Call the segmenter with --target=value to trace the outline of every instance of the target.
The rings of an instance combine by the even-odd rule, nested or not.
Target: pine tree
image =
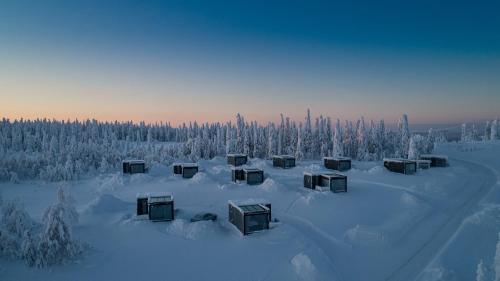
[[[368,141],[366,129],[364,119],[362,116],[357,130],[357,140],[358,146],[357,155],[357,159],[363,161],[369,160],[368,145]]]
[[[40,235],[39,242],[37,248],[38,254],[36,264],[40,266],[46,266],[54,264],[61,264],[77,256],[82,253],[83,249],[82,245],[77,241],[73,239],[72,230],[72,224],[71,219],[74,215],[73,210],[66,200],[63,189],[59,189],[57,203],[49,207],[46,211],[43,218],[43,229]]]
[[[399,125],[399,131],[401,139],[401,146],[398,157],[407,158],[407,153],[409,150],[409,143],[411,135],[410,134],[408,123],[408,118],[406,114],[403,114],[400,120]]]
[[[491,140],[495,140],[499,138],[498,131],[499,121],[500,120],[496,119],[491,123],[491,129],[490,127],[491,133],[490,138]]]
[[[342,138],[342,133],[340,124],[340,120],[337,119],[337,121],[335,127],[333,139],[333,144],[332,155],[333,157],[337,157],[342,156],[344,152]]]
[[[467,142],[469,141],[467,135],[467,127],[465,123],[463,123],[461,127],[461,142]]]

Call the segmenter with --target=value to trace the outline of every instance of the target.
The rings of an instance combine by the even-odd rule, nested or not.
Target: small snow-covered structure
[[[420,159],[423,160],[430,160],[431,162],[431,167],[444,167],[448,166],[448,157],[444,155],[428,154],[422,154],[424,155],[420,155]]]
[[[122,162],[123,172],[125,174],[145,173],[147,171],[145,161],[143,160],[125,160]]]
[[[386,158],[382,160],[384,161],[384,166],[385,167],[390,171],[398,173],[406,174],[408,175],[416,173],[417,168],[417,164],[415,160],[402,159],[396,158]]]
[[[246,164],[248,160],[248,156],[245,154],[227,154],[227,163],[233,166],[240,166]]]
[[[328,169],[331,169],[341,171],[346,171],[351,169],[351,159],[346,157],[325,157],[323,158],[324,162],[324,166]]]
[[[347,192],[347,176],[341,174],[335,173],[328,173],[324,174],[321,174],[319,180],[319,185],[320,187],[325,187],[326,189],[331,191],[335,193],[340,192]],[[319,189],[323,190],[323,188]]]
[[[269,225],[271,220],[271,204],[267,202],[265,203],[237,202],[239,201],[228,201],[229,217],[229,222],[236,226],[236,227],[243,235],[247,235],[256,232],[264,230],[269,229]]]
[[[417,168],[420,169],[429,169],[431,166],[431,160],[424,160],[420,159],[422,160],[415,160],[417,164]]]
[[[146,194],[138,194],[137,197],[137,216],[144,215],[148,214],[148,195]]]
[[[241,181],[245,181],[250,185],[260,184],[263,183],[264,179],[264,175],[263,170],[255,168],[233,168],[232,171],[232,181],[235,182]]]
[[[273,166],[275,167],[279,167],[285,169],[295,167],[296,163],[296,160],[294,156],[288,155],[274,155],[272,161],[273,159]]]
[[[174,220],[174,200],[172,195],[167,193],[163,194],[150,195],[148,198],[148,211],[149,219],[153,221],[167,221]]]
[[[316,187],[319,183],[320,174],[309,172],[304,172],[304,187],[311,189],[316,189]]]
[[[177,163],[173,165],[173,168],[174,174],[182,174],[182,177],[185,178],[192,178],[198,171],[198,165],[195,163]]]
[[[304,187],[315,190],[324,191],[328,190],[336,193],[339,192],[347,192],[347,176],[341,174],[335,173],[318,173],[304,172]]]

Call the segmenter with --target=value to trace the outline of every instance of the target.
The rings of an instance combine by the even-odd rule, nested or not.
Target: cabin
[[[148,213],[148,195],[146,194],[138,194],[137,197],[137,216],[143,215],[147,215]]]
[[[241,166],[246,164],[248,160],[248,156],[245,154],[228,154],[227,157],[227,162],[228,164],[236,167],[237,166]]]
[[[304,178],[303,183],[304,181],[304,187],[311,189],[316,189],[316,186],[320,184],[319,183],[320,174],[308,172],[305,172],[304,174]]]
[[[229,211],[229,222],[235,226],[243,235],[247,235],[253,233],[269,229],[269,227],[271,220],[271,212],[270,203],[266,204],[250,203],[241,203],[229,201],[228,207]]]
[[[235,168],[233,169],[232,170],[232,181],[235,182],[241,181],[245,181],[250,185],[254,185],[263,183],[264,179],[264,175],[263,170],[255,168]]]
[[[173,165],[174,174],[182,174],[182,177],[185,178],[192,178],[198,171],[198,165],[195,163],[177,163]]]
[[[146,166],[144,160],[124,160],[122,163],[123,169],[123,173],[126,174],[144,173],[147,172]]]
[[[347,192],[347,176],[341,174],[335,173],[318,173],[304,172],[304,187],[315,190],[324,191],[331,191],[336,193],[339,192]]]
[[[444,167],[448,166],[448,157],[444,155],[426,154],[424,155],[420,155],[420,159],[423,160],[430,160],[431,162],[431,167]]]
[[[331,191],[335,193],[342,192],[347,192],[347,176],[341,174],[335,173],[324,173],[326,174],[321,174],[319,178],[319,184],[320,190],[325,190],[324,188]]]
[[[275,155],[277,156],[273,156],[272,161],[273,159],[273,166],[275,167],[279,167],[284,169],[291,168],[295,167],[296,163],[295,157],[288,155]]]
[[[340,171],[346,171],[351,169],[351,159],[346,157],[325,157],[323,158],[324,162],[324,166],[328,169],[330,169]]]
[[[431,161],[429,160],[415,160],[417,164],[417,168],[420,169],[429,169],[431,166]]]
[[[417,164],[416,161],[412,160],[405,159],[391,158],[385,158],[387,159],[383,159],[384,163],[384,167],[385,167],[390,171],[403,174],[410,175],[416,173],[417,168]]]
[[[148,211],[149,219],[153,221],[169,221],[174,220],[174,200],[172,195],[168,194],[160,194],[158,195],[150,195],[148,198]]]

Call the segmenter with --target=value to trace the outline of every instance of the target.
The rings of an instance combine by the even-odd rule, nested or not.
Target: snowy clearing
[[[264,169],[266,179],[263,184],[254,186],[231,183],[230,168],[223,157],[200,161],[200,172],[190,179],[174,176],[171,167],[157,165],[147,174],[123,175],[119,172],[102,175],[92,179],[71,182],[68,189],[75,200],[81,222],[73,228],[74,236],[91,246],[75,263],[42,269],[30,268],[20,261],[0,260],[0,280],[135,280],[148,276],[159,276],[173,280],[413,280],[472,280],[476,278],[480,261],[486,275],[494,281],[496,248],[500,226],[500,159],[500,142],[487,142],[467,145],[441,145],[437,151],[450,156],[450,167],[420,170],[414,175],[395,174],[384,169],[381,162],[353,162],[353,169],[345,173],[348,177],[348,193],[337,193],[312,191],[302,187],[303,171],[324,170],[319,162],[302,161],[294,168],[286,170],[273,168],[271,161],[251,159],[248,166]],[[280,221],[272,223],[270,230],[243,236],[228,221],[228,199],[268,199],[272,204],[272,216]],[[58,184],[24,182],[20,184],[4,183],[0,185],[4,201],[19,197],[34,220],[40,221],[44,210],[55,200]],[[170,222],[153,222],[135,216],[136,193],[170,191],[175,197],[176,219]],[[190,222],[190,218],[200,212],[210,212],[218,215],[218,221]]]

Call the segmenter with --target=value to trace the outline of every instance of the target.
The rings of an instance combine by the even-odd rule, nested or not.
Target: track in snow
[[[490,169],[478,164],[462,160],[454,159],[457,162],[462,162],[465,166],[469,166],[471,174],[475,175],[474,179],[478,179],[482,181],[478,190],[473,196],[468,198],[460,204],[454,207],[453,210],[446,210],[450,215],[434,232],[430,239],[426,241],[410,256],[394,269],[384,280],[414,280],[433,259],[454,235],[459,228],[463,220],[472,213],[473,209],[488,193],[495,185],[497,180],[495,175]]]

